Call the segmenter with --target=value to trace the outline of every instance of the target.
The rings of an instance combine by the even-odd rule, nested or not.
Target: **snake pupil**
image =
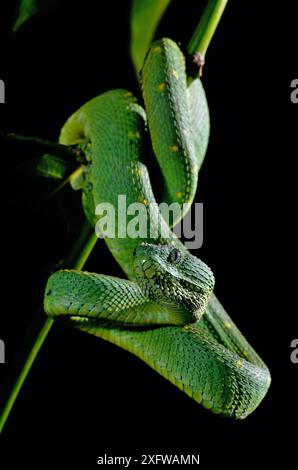
[[[181,254],[179,250],[175,249],[173,249],[170,253],[169,257],[169,261],[173,263],[177,263],[179,262],[181,258]]]

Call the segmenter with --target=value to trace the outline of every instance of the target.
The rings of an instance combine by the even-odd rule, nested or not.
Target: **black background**
[[[234,2],[229,4],[208,52],[203,78],[211,113],[211,138],[206,160],[200,174],[198,200],[204,202],[204,244],[197,254],[213,268],[216,276],[216,293],[231,316],[270,368],[273,382],[268,394],[256,412],[245,420],[237,422],[216,416],[202,408],[132,355],[112,345],[56,323],[31,371],[1,438],[3,447],[96,448],[146,449],[258,448],[292,447],[296,444],[298,419],[297,387],[298,367],[290,362],[290,341],[298,336],[295,273],[296,172],[294,163],[297,153],[297,105],[290,103],[290,81],[297,77],[297,28],[293,2],[282,2],[282,8],[272,2]],[[14,37],[9,34],[14,2],[9,2],[10,9],[1,19],[1,51],[0,76],[6,83],[6,104],[0,106],[0,129],[56,140],[64,120],[85,101],[109,89],[123,87],[139,93],[128,51],[129,25],[129,1],[111,2],[86,0],[82,2],[61,2],[50,11],[29,22]],[[0,338],[6,342],[6,364],[0,366],[2,403],[14,370],[14,364],[24,353],[24,337],[35,331],[31,323],[42,316],[42,295],[47,276],[67,253],[77,233],[71,211],[81,211],[79,194],[73,195],[68,187],[45,203],[40,194],[48,191],[48,181],[42,181],[39,188],[27,175],[24,163],[41,154],[35,145],[5,144],[0,145],[3,195],[1,201],[1,271]],[[185,47],[194,29],[205,2],[174,0],[160,26],[156,37],[169,36]],[[103,243],[98,244],[86,268],[103,273],[122,274]]]

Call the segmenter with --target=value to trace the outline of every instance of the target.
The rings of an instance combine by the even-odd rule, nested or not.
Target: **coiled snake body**
[[[208,108],[200,79],[195,79],[188,87],[185,72],[184,57],[176,44],[167,38],[154,43],[148,52],[142,73],[142,85],[146,113],[130,92],[123,90],[112,90],[88,102],[69,118],[61,133],[60,142],[67,145],[79,145],[87,156],[83,169],[83,206],[87,217],[93,225],[98,224],[97,205],[109,202],[115,209],[115,236],[106,239],[109,249],[130,280],[92,273],[69,270],[58,271],[49,278],[45,293],[45,311],[49,316],[62,318],[75,327],[109,341],[133,353],[203,406],[217,413],[236,418],[244,418],[256,408],[267,392],[270,382],[270,375],[267,367],[239,331],[212,292],[214,285],[213,274],[206,264],[190,254],[161,217],[151,186],[147,169],[141,162],[146,136],[146,114],[153,148],[164,179],[163,201],[181,205],[185,202],[191,203],[196,191],[198,172],[206,152],[209,130]],[[146,237],[120,237],[124,224],[133,223],[133,216],[128,213],[124,221],[118,220],[118,195],[125,195],[127,206],[137,202],[142,204],[147,216]],[[157,235],[153,238],[152,227]]]

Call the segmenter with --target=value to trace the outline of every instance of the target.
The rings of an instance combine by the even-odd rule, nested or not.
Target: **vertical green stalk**
[[[0,433],[1,433],[24,383],[29,372],[40,350],[52,327],[54,322],[51,318],[46,318],[28,355],[13,387],[0,417]],[[79,270],[82,269],[85,264],[95,245],[97,238],[94,233],[90,234],[92,230],[91,226],[86,222],[83,227],[79,238],[75,244],[68,258],[65,263],[65,266],[72,267]]]
[[[196,29],[192,36],[188,45],[188,53],[194,56],[194,60],[199,66],[201,75],[202,68],[205,62],[205,56],[209,45],[215,32],[222,15],[227,4],[229,0],[209,0],[209,1],[198,24]]]

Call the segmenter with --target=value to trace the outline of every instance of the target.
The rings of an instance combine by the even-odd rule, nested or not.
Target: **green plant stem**
[[[11,391],[8,399],[5,405],[0,418],[0,433],[2,433],[3,429],[12,409],[20,391],[30,370],[32,365],[42,346],[45,340],[49,333],[54,322],[51,318],[47,318],[44,322],[30,352],[26,359],[24,364]]]
[[[38,354],[54,323],[54,320],[50,318],[46,318],[42,325],[39,332],[19,374],[3,410],[0,417],[0,433],[2,432],[6,422],[30,370]],[[83,227],[79,238],[72,249],[68,258],[65,263],[65,266],[80,270],[85,264],[95,245],[97,238],[88,222],[86,222]]]
[[[194,56],[194,61],[198,63],[201,71],[205,61],[205,56],[209,45],[215,32],[222,15],[227,4],[229,0],[209,0],[207,5],[200,20],[194,33],[189,42],[188,47],[188,53]]]

